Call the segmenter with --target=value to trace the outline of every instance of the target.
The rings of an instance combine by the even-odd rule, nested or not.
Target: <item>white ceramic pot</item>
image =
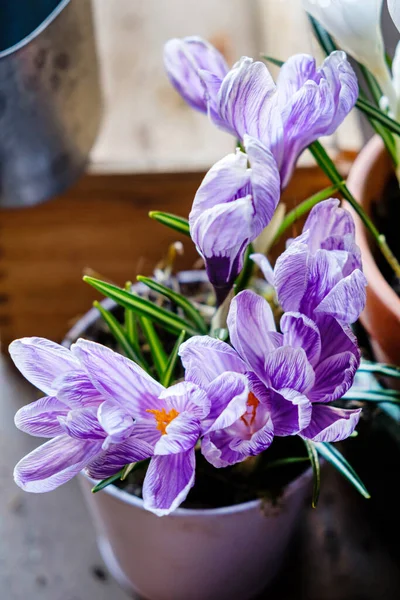
[[[169,516],[158,517],[144,509],[142,500],[123,491],[112,485],[95,494],[90,493],[94,482],[85,477],[81,476],[81,483],[96,529],[99,547],[107,567],[122,586],[148,600],[248,600],[263,590],[278,572],[303,508],[305,497],[309,491],[312,474],[309,469],[288,486],[277,507],[267,502],[264,506],[257,500],[230,507],[211,509],[178,509]]]

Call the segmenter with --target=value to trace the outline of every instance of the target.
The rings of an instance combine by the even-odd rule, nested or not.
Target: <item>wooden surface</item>
[[[42,442],[15,429],[13,422],[14,413],[21,406],[38,397],[33,388],[20,377],[4,357],[0,357],[0,539],[0,587],[2,600],[128,600],[129,596],[117,586],[105,569],[96,547],[94,532],[76,480],[48,494],[28,494],[19,489],[12,480],[12,470],[18,459]],[[380,472],[380,497],[375,505],[363,499],[329,467],[323,469],[321,498],[317,509],[311,509],[309,498],[300,521],[298,535],[292,542],[289,553],[276,583],[257,600],[398,600],[400,596],[399,516],[396,489],[390,482],[391,474],[395,481],[399,468],[399,454],[381,452],[391,459],[372,467],[372,473]],[[373,476],[368,484],[374,497],[379,495]],[[371,457],[365,452],[364,470],[369,468]]]
[[[0,210],[0,335],[3,351],[14,338],[36,335],[60,341],[72,322],[85,312],[97,296],[81,279],[85,269],[91,269],[100,276],[121,285],[128,280],[134,280],[137,274],[151,274],[155,264],[165,256],[170,243],[178,239],[184,243],[184,256],[179,258],[175,266],[180,269],[192,267],[198,256],[191,241],[148,218],[149,210],[161,210],[187,216],[195,193],[202,178],[202,173],[173,173],[146,175],[86,175],[67,193],[45,204],[21,210]],[[290,208],[329,183],[317,168],[304,168],[298,170],[282,199]],[[349,163],[344,159],[341,165],[343,173],[347,172]],[[298,235],[300,225],[295,225],[289,234]]]

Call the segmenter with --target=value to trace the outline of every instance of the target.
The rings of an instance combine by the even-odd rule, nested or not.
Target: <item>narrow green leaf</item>
[[[303,439],[303,441],[306,447],[308,455],[313,471],[313,484],[312,503],[312,507],[316,508],[318,502],[320,491],[321,478],[320,471],[320,464],[318,454],[314,442],[309,440]]]
[[[183,330],[180,334],[169,357],[166,365],[161,377],[160,381],[163,386],[168,387],[171,383],[177,362],[179,349],[185,338],[186,332]]]
[[[255,263],[249,258],[254,252],[254,248],[252,244],[249,244],[246,250],[244,258],[243,267],[239,275],[236,280],[235,287],[235,292],[236,294],[245,289],[248,285],[253,273],[255,267]]]
[[[266,464],[266,469],[270,469],[279,467],[287,465],[300,463],[307,462],[309,461],[309,457],[287,457],[289,458],[284,458],[275,460],[270,462]]]
[[[363,497],[369,499],[370,495],[359,477],[345,458],[334,446],[327,442],[314,442],[318,453],[341,473],[357,490]]]
[[[380,363],[376,363],[364,360],[362,360],[360,365],[358,369],[359,372],[370,372],[378,375],[395,378],[400,378],[400,367],[392,365],[388,365]]]
[[[283,61],[267,55],[261,55],[261,59],[262,58],[266,61],[278,67],[282,67],[284,63],[284,61]]]
[[[286,215],[275,236],[273,244],[277,243],[277,242],[286,230],[291,226],[300,218],[307,213],[318,203],[326,199],[330,198],[333,194],[339,190],[339,184],[335,184],[324,189],[305,200],[298,205]],[[343,179],[341,183],[344,183]]]
[[[157,333],[153,325],[152,321],[148,318],[143,316],[139,316],[139,320],[142,330],[147,341],[149,345],[150,350],[154,366],[160,378],[161,378],[164,371],[166,367],[167,361],[167,356]]]
[[[126,308],[125,311],[125,328],[127,337],[131,345],[137,350],[139,347],[138,331],[135,313],[131,310]],[[132,282],[128,281],[125,285],[125,290],[131,293]]]
[[[216,328],[212,333],[212,337],[222,341],[227,341],[229,337],[229,332],[227,328],[226,328],[218,327],[220,328]]]
[[[190,323],[167,310],[157,306],[153,303],[139,296],[126,291],[116,286],[88,276],[84,276],[83,280],[104,295],[112,299],[123,307],[133,310],[138,315],[147,317],[172,333],[179,333],[184,329],[190,335],[197,335],[201,332]]]
[[[346,400],[361,401],[378,403],[383,402],[390,402],[396,404],[400,404],[400,392],[383,388],[376,390],[351,389],[342,397]]]
[[[200,332],[205,334],[208,332],[208,328],[202,316],[193,304],[186,298],[182,295],[161,284],[150,278],[142,276],[138,276],[137,279],[151,289],[156,292],[168,298],[183,310],[186,315],[197,327]]]
[[[148,369],[148,365],[144,359],[131,344],[124,330],[112,313],[103,307],[99,302],[95,301],[93,304],[95,308],[99,311],[103,319],[108,326],[112,334],[128,358],[134,361],[147,371]]]
[[[163,212],[159,211],[151,211],[149,214],[150,218],[182,234],[186,235],[190,237],[190,233],[189,224],[188,220],[182,217],[168,213]]]
[[[333,51],[337,50],[336,44],[334,42],[332,38],[324,28],[320,24],[316,19],[310,15],[308,15],[310,21],[315,35],[320,46],[328,57]]]
[[[111,476],[101,481],[93,487],[91,491],[92,493],[96,493],[102,490],[106,487],[114,483],[118,480],[120,479],[124,472],[125,468],[124,466],[124,468],[114,475]]]
[[[371,103],[367,100],[363,98],[358,98],[356,105],[359,109],[369,116],[376,120],[380,122],[388,129],[394,133],[400,136],[400,123],[391,118],[385,113]]]

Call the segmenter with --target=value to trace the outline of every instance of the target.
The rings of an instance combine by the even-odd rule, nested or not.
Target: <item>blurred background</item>
[[[62,182],[63,191],[41,202],[37,199],[13,206],[12,195],[0,207],[0,337],[3,353],[13,338],[37,335],[60,341],[71,325],[91,306],[96,294],[80,280],[83,272],[95,273],[120,285],[140,273],[149,274],[177,236],[147,218],[148,210],[161,210],[187,216],[196,190],[207,168],[232,150],[232,138],[213,127],[204,116],[189,108],[173,89],[163,71],[163,44],[170,38],[198,34],[213,43],[232,65],[242,54],[256,58],[262,53],[284,60],[295,52],[306,52],[321,57],[299,0],[146,0],[78,0],[60,3],[69,14],[66,27],[78,22],[82,36],[61,35],[61,13],[49,27],[60,27],[53,39],[45,36],[48,55],[29,45],[16,51],[25,70],[18,80],[25,90],[20,102],[38,98],[37,81],[26,77],[30,61],[47,74],[43,89],[43,103],[48,85],[58,109],[68,108],[68,123],[77,122],[68,132],[81,143],[81,159],[72,178]],[[12,420],[16,409],[37,397],[34,390],[18,378],[7,361],[0,357],[0,586],[2,600],[99,600],[128,598],[106,572],[97,551],[92,527],[75,481],[44,497],[25,494],[16,487],[11,476],[13,465],[39,442],[14,429]],[[305,575],[298,583],[296,597],[333,599],[397,598],[397,566],[383,548],[375,546],[369,526],[359,521],[358,505],[351,494],[346,505],[332,508],[339,485],[334,477],[324,488],[319,513],[306,516],[313,533],[302,550],[302,564],[308,563],[308,573],[318,570],[318,559],[324,563],[324,581]],[[0,191],[5,189],[6,165],[5,148],[23,132],[3,115],[2,107],[10,92],[15,53],[7,51],[9,29],[22,10],[10,11],[11,2],[0,1],[0,141]],[[344,175],[369,132],[354,111],[327,144]],[[292,184],[286,189],[284,201],[292,206],[329,183],[305,154]],[[177,267],[191,267],[197,257],[187,238]],[[93,32],[97,55],[79,54]],[[385,15],[388,48],[393,48],[396,36]],[[274,598],[295,598],[281,581]],[[86,91],[74,99],[74,90],[86,78]],[[354,534],[344,546],[338,535],[350,531]],[[54,77],[54,60],[58,57],[58,70],[66,73]],[[380,577],[370,570],[371,554]],[[34,112],[33,122],[39,123],[44,114]],[[51,40],[57,39],[57,55],[52,51]],[[79,136],[91,122],[86,139]],[[341,592],[331,583],[339,577]],[[62,138],[67,153],[74,149]],[[299,576],[301,564],[291,566]],[[96,95],[97,66],[99,91]]]

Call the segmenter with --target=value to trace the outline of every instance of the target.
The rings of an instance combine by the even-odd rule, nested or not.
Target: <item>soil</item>
[[[372,218],[379,231],[384,233],[387,243],[398,260],[400,260],[400,237],[399,233],[400,217],[400,195],[399,182],[393,174],[388,180],[384,189],[383,198],[372,205]],[[394,276],[392,269],[379,251],[375,251],[374,256],[380,270],[385,278],[397,294],[400,297],[400,279]]]

